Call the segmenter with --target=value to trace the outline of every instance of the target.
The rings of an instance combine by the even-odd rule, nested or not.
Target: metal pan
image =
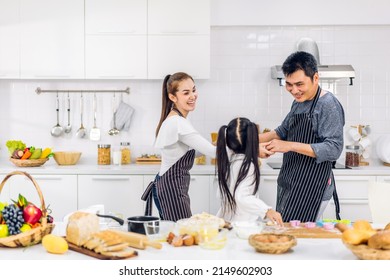
[[[128,229],[129,232],[134,232],[142,234],[145,234],[144,223],[152,221],[158,221],[161,219],[160,218],[153,216],[134,216],[132,217],[128,217],[126,221],[127,221]],[[99,217],[107,218],[111,218],[116,221],[121,225],[123,225],[125,221],[122,219],[115,216],[109,215],[95,214]]]

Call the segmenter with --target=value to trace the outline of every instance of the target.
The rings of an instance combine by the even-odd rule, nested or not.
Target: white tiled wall
[[[282,64],[285,58],[295,50],[295,45],[300,38],[309,37],[316,40],[319,48],[321,64],[350,64],[356,69],[356,78],[353,86],[349,86],[347,80],[334,84],[323,83],[323,87],[328,88],[335,93],[343,105],[346,113],[346,127],[358,124],[370,125],[372,132],[370,136],[374,143],[379,136],[390,132],[390,26],[320,26],[274,27],[256,26],[252,27],[213,27],[211,31],[211,79],[196,81],[199,93],[197,110],[189,115],[194,125],[205,137],[209,138],[210,133],[237,116],[245,116],[260,124],[261,128],[273,128],[277,126],[289,110],[293,98],[270,77],[270,66],[277,64]],[[16,80],[12,81],[0,80],[0,139],[2,156],[6,156],[5,142],[9,139],[21,139],[31,146],[51,146],[58,150],[78,149],[83,151],[85,155],[95,156],[97,143],[86,139],[76,139],[75,132],[80,125],[79,104],[79,94],[71,94],[72,102],[72,118],[73,130],[71,134],[58,138],[51,137],[50,130],[56,123],[55,104],[55,94],[47,93],[36,95],[35,90],[38,86],[45,89],[123,89],[130,85],[131,95],[123,95],[124,101],[130,104],[135,110],[130,131],[114,137],[108,135],[112,114],[111,104],[112,94],[98,94],[98,125],[102,130],[102,140],[98,143],[110,143],[117,146],[122,140],[131,141],[134,155],[155,152],[152,147],[155,127],[159,119],[161,102],[161,81],[36,81]],[[88,129],[93,126],[92,102],[92,94],[86,94],[84,124]],[[60,94],[61,104],[60,123],[66,124],[65,95]],[[371,156],[376,157],[374,148]],[[351,143],[346,136],[346,144]]]

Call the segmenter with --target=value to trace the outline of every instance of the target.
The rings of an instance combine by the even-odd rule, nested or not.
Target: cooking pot
[[[130,232],[137,232],[135,233],[145,234],[144,224],[147,222],[154,221],[158,221],[161,219],[160,218],[153,216],[132,216],[134,217],[129,217],[127,218],[128,230]],[[123,225],[125,221],[122,219],[115,216],[109,215],[95,214],[99,217],[108,218],[110,218],[116,221],[121,225]]]

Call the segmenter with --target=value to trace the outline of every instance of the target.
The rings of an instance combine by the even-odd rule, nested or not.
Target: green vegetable
[[[6,143],[6,145],[10,154],[12,155],[12,154],[16,149],[23,150],[26,148],[26,144],[19,140],[8,140]]]

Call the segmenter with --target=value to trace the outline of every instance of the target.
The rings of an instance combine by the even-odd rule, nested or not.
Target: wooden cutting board
[[[140,157],[136,158],[136,164],[161,164],[161,158],[151,158]]]
[[[88,256],[96,258],[102,260],[120,260],[133,257],[138,256],[138,252],[134,250],[134,254],[130,256],[125,258],[126,257],[107,256],[95,252],[85,248],[80,247],[69,242],[68,243],[69,249]]]
[[[298,227],[291,227],[290,224],[286,223],[285,224],[283,229],[274,230],[277,232],[280,231],[280,233],[288,234],[296,237],[297,238],[341,238],[341,232],[335,228],[335,229],[331,230],[327,230],[323,228],[319,227],[311,228],[306,228],[302,225]]]

